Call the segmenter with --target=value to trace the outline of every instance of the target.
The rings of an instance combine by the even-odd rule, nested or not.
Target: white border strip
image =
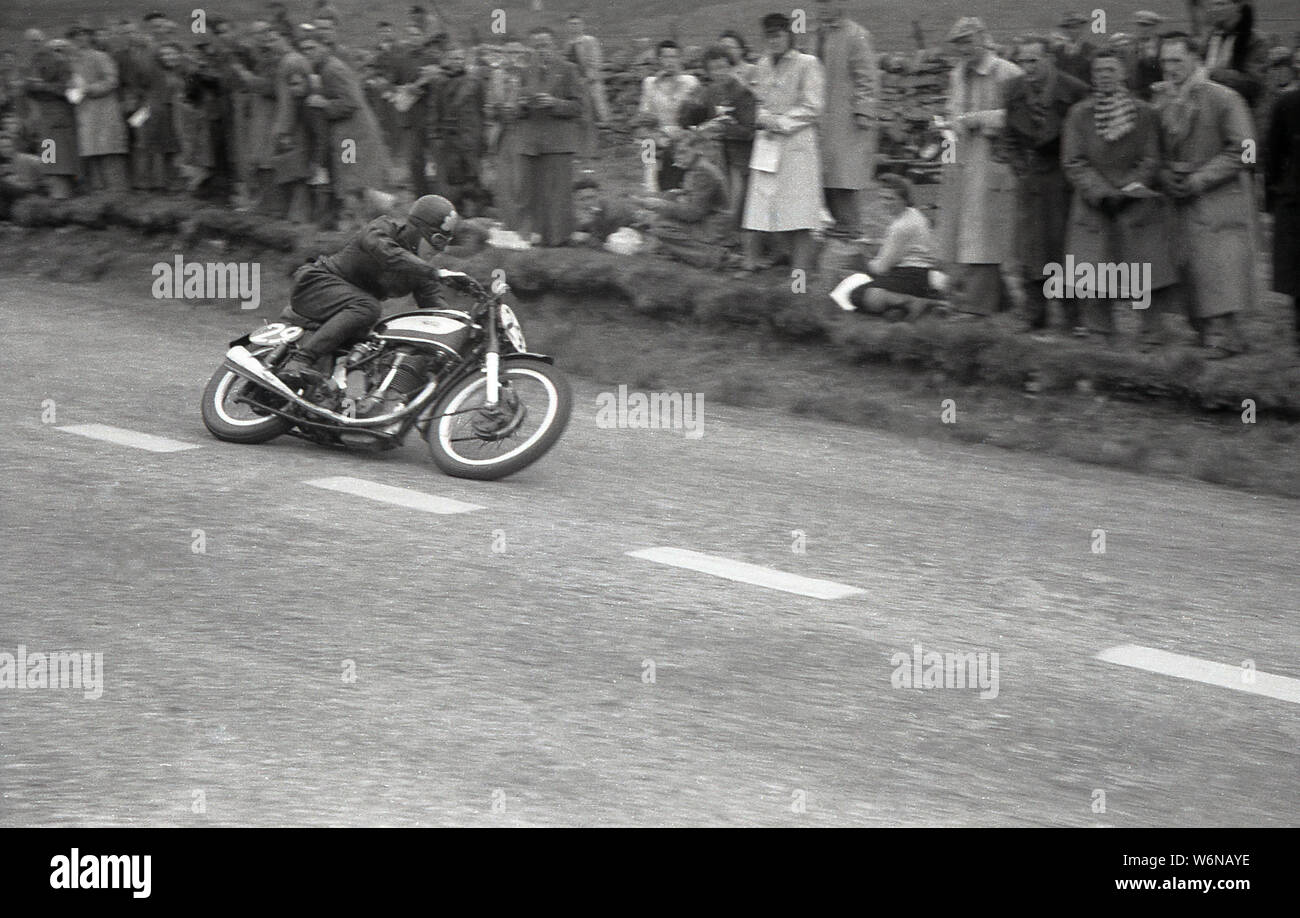
[[[121,428],[98,424],[85,424],[83,425],[62,426],[54,429],[112,443],[158,453],[168,453],[200,448],[198,444],[187,443]]]
[[[656,547],[625,552],[629,556],[773,589],[819,599],[836,599],[866,592],[861,589],[830,581],[805,577],[756,565],[688,550],[668,547]]]
[[[1244,668],[1136,645],[1120,645],[1097,654],[1097,659],[1111,663],[1184,679],[1300,704],[1300,679],[1248,670]]]
[[[305,481],[307,485],[435,514],[454,514],[482,510],[481,506],[408,489],[390,486],[362,479],[347,477],[331,477]]]

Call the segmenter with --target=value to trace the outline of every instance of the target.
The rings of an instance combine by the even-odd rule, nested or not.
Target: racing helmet
[[[437,195],[426,195],[417,199],[409,210],[407,220],[434,249],[440,251],[449,244],[459,221],[459,216],[453,204],[445,198]]]

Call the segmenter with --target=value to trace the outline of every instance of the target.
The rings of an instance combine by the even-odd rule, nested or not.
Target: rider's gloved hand
[[[478,289],[478,285],[474,278],[464,274],[458,273],[441,276],[441,282],[450,289],[465,292],[473,292]]]

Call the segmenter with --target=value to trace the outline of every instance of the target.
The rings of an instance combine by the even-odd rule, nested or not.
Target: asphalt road
[[[542,463],[502,483],[474,483],[441,476],[418,440],[379,458],[325,449],[290,438],[255,447],[218,443],[201,426],[197,398],[229,340],[258,323],[249,314],[9,276],[0,279],[3,501],[0,651],[103,653],[103,697],[68,688],[0,688],[0,825],[513,825],[704,824],[761,825],[1297,825],[1297,703],[1100,661],[1096,654],[1127,643],[1300,679],[1297,506],[1286,500],[985,449],[913,441],[756,410],[705,406],[704,436],[596,427],[596,387],[581,384],[567,437]],[[628,557],[626,552],[657,546],[682,548],[862,588],[859,595],[820,600]],[[997,696],[969,688],[894,688],[895,655],[924,651],[998,654]],[[326,476],[350,476],[481,505],[472,513],[437,516],[303,485]],[[199,449],[155,454],[58,430],[95,422],[198,444]],[[1106,553],[1094,553],[1094,529],[1106,530]]]

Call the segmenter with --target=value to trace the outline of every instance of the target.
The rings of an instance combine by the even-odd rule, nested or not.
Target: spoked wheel
[[[436,465],[448,475],[489,481],[511,475],[538,460],[560,439],[572,410],[572,396],[566,377],[555,368],[540,361],[505,358],[501,363],[501,396],[498,405],[490,409],[486,404],[486,374],[479,374],[463,380],[449,392],[425,432]]]
[[[245,402],[245,398],[270,404],[275,397],[231,371],[219,369],[210,380],[204,390],[201,407],[203,421],[208,430],[219,439],[231,442],[250,444],[267,442],[287,432],[291,426],[289,421],[251,406]]]

